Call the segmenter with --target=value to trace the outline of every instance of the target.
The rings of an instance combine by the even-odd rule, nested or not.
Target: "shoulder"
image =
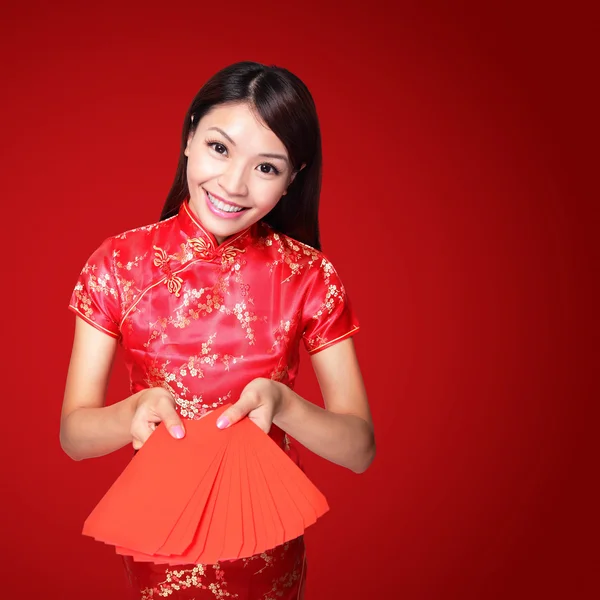
[[[265,224],[261,224],[260,234],[258,238],[258,245],[263,248],[273,262],[289,269],[292,275],[304,275],[303,279],[309,279],[313,276],[319,274],[326,280],[336,271],[324,252],[282,233],[277,232]]]
[[[153,254],[153,246],[169,236],[175,217],[154,223],[147,225],[141,226],[107,237],[98,247],[90,257],[97,260],[102,259],[106,260],[110,259],[116,262],[131,261],[136,261],[149,254]]]
[[[150,224],[134,228],[108,238],[111,242],[113,247],[118,250],[123,250],[133,248],[151,248],[158,241],[169,235],[173,228],[175,222],[176,216],[168,219]]]
[[[321,285],[327,286],[331,285],[342,286],[339,276],[334,266],[324,252],[282,233],[276,231],[266,224],[260,223],[257,239],[257,246],[267,254],[266,259],[270,267],[271,273],[278,272],[281,276],[282,283],[294,283],[307,289]]]
[[[308,279],[316,283],[321,282],[325,285],[330,285],[334,279],[336,284],[339,276],[331,261],[323,251],[314,248],[285,235],[281,235],[282,245],[284,249],[284,254],[287,253],[295,259],[299,267],[303,268]]]

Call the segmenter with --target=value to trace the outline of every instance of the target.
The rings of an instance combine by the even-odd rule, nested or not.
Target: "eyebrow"
[[[279,159],[284,161],[289,164],[289,160],[285,155],[274,153],[260,153],[259,156],[268,158]],[[213,130],[217,131],[227,139],[232,145],[236,146],[235,142],[225,131],[218,127],[214,126],[207,129],[209,130]]]
[[[269,158],[278,159],[285,161],[286,163],[290,163],[289,162],[286,156],[280,154],[272,153],[262,153],[258,156]]]
[[[218,127],[214,126],[207,129],[210,130],[215,130],[222,134],[231,144],[235,146],[236,144],[232,138],[224,131]]]

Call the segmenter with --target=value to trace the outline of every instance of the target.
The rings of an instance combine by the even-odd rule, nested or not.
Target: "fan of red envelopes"
[[[116,547],[117,553],[132,556],[134,560],[173,565],[207,563],[249,557],[298,537],[328,510],[326,499],[299,468],[273,440],[247,418],[224,430],[216,428],[216,419],[226,409],[226,405],[197,420],[186,421],[186,436],[180,440],[173,439],[164,426],[160,424],[85,521],[83,534]]]

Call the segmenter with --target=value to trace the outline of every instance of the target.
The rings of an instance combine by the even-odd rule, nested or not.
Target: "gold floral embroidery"
[[[177,328],[182,329],[190,325],[192,321],[216,311],[229,315],[234,314],[243,328],[251,346],[255,343],[255,332],[250,324],[258,319],[255,314],[248,310],[248,304],[252,304],[253,300],[249,295],[249,286],[243,282],[241,271],[245,261],[239,261],[239,257],[245,250],[228,245],[217,253],[206,239],[200,237],[187,239],[189,246],[194,252],[196,256],[209,261],[221,256],[221,265],[224,272],[210,289],[186,290],[183,294],[183,302],[175,311],[174,316],[169,316],[167,323],[158,321],[160,327],[159,331],[154,330],[146,343],[145,347],[160,336],[163,343],[167,337],[165,332],[167,325],[172,325]],[[183,280],[170,271],[169,261],[177,257],[168,254],[161,248],[154,246],[155,254],[154,265],[161,269],[167,276],[165,282],[169,290],[179,298]],[[225,296],[230,293],[229,289],[232,279],[238,285],[242,296],[244,300],[230,309],[224,305]],[[195,306],[191,303],[198,300]]]
[[[216,404],[222,404],[231,400],[231,395],[232,393],[230,389],[224,396],[218,398],[218,403]]]
[[[184,293],[181,307],[176,310],[175,317],[171,317],[170,320],[174,327],[182,329],[188,326],[192,319],[197,320],[201,316],[206,316],[214,311],[220,311],[224,310],[223,305],[224,297],[227,292],[227,283],[220,278],[212,288],[192,289]],[[204,295],[204,301],[201,300]]]
[[[155,251],[154,265],[158,267],[166,276],[165,283],[169,292],[174,294],[175,296],[179,297],[183,282],[182,278],[173,273],[169,264],[169,260],[174,257],[167,255],[166,251],[156,246],[152,246]]]
[[[189,238],[188,241],[189,245],[197,256],[206,260],[211,260],[215,258],[215,253],[212,246],[203,238]]]
[[[165,282],[167,286],[168,291],[178,297],[179,297],[181,288],[183,283],[183,279],[172,273],[170,273],[167,278]]]
[[[194,395],[191,400],[179,397],[176,398],[176,403],[179,408],[179,412],[184,418],[193,419],[199,418],[211,410],[220,406],[216,403],[212,403],[211,405],[203,403],[203,397],[201,393],[199,396]]]
[[[266,246],[271,246],[274,242],[281,257],[277,259],[269,264],[270,273],[272,274],[278,265],[285,265],[290,269],[290,274],[282,280],[282,284],[288,281],[293,277],[300,274],[305,268],[309,269],[319,260],[319,254],[315,249],[310,247],[284,235],[274,233],[265,242]]]
[[[257,316],[252,312],[247,309],[247,304],[244,302],[239,302],[234,307],[233,312],[242,326],[242,327],[246,332],[246,337],[249,341],[250,346],[255,344],[255,334],[253,329],[250,324],[251,323],[257,321]]]
[[[204,378],[204,373],[202,369],[202,365],[206,365],[213,367],[219,359],[223,364],[226,371],[230,371],[230,364],[234,364],[243,359],[243,355],[239,357],[228,354],[222,356],[217,353],[211,352],[211,345],[216,337],[216,333],[210,336],[207,341],[201,344],[201,351],[198,355],[190,356],[185,364],[180,367],[179,374],[185,377],[189,374],[191,377]]]
[[[131,271],[133,267],[139,267],[142,260],[146,258],[147,252],[140,256],[136,256],[131,260],[128,261],[124,264],[117,260],[120,256],[120,250],[113,250],[113,258],[115,262],[116,267],[120,269],[125,269]]]
[[[232,391],[230,389],[224,396],[218,397],[217,401],[212,403],[204,403],[202,394],[198,396],[194,395],[190,401],[183,398],[176,398],[176,403],[180,409],[180,413],[184,418],[193,419],[199,419],[231,400]]]
[[[165,250],[160,248],[156,246],[153,246],[155,253],[154,265],[161,269],[161,270],[168,266],[169,257]]]
[[[268,593],[263,596],[263,600],[277,600],[283,596],[285,590],[293,587],[300,578],[301,572],[299,568],[296,568],[286,573],[273,581],[272,589]]]
[[[229,371],[231,366],[244,359],[244,356],[234,356],[230,354],[221,355],[211,350],[211,346],[216,337],[216,333],[210,336],[206,341],[200,344],[201,348],[200,353],[189,357],[186,362],[177,366],[171,366],[171,361],[167,360],[162,363],[155,361],[148,366],[145,382],[148,387],[162,387],[170,392],[175,401],[181,415],[186,418],[199,418],[229,400],[232,394],[231,389],[215,403],[205,403],[202,394],[189,396],[190,388],[183,383],[192,384],[190,378],[202,379],[205,375],[203,367],[214,367],[218,361],[223,364],[225,371]]]
[[[119,240],[125,240],[129,235],[134,234],[138,232],[149,232],[155,230],[164,225],[170,221],[174,220],[177,217],[170,217],[170,218],[156,223],[131,229],[118,235],[114,236],[114,239]]]
[[[165,579],[153,587],[144,588],[141,592],[141,600],[152,600],[156,598],[166,598],[181,590],[193,588],[204,590],[209,590],[217,598],[237,598],[239,594],[233,593],[229,593],[226,589],[228,584],[224,579],[225,573],[219,563],[212,565],[205,565],[199,564],[187,569],[165,569]],[[207,571],[210,567],[214,570],[214,577],[215,581],[209,583],[205,580],[207,576]]]
[[[205,296],[205,302],[198,302],[197,307],[197,312],[190,308],[190,315],[197,319],[198,318],[197,313],[206,316],[214,311],[218,311],[222,309],[224,300],[224,295],[219,281]]]
[[[85,292],[82,284],[78,283],[75,287],[75,296],[78,302],[76,308],[86,317],[93,320],[94,311],[92,307],[92,301],[90,295],[86,292]]]
[[[178,329],[183,329],[189,326],[191,322],[215,312],[231,315],[235,315],[245,332],[250,344],[254,344],[254,331],[251,324],[259,319],[252,311],[248,310],[248,305],[253,303],[252,297],[248,297],[249,285],[239,284],[241,295],[245,300],[234,305],[233,309],[229,309],[224,305],[225,297],[229,292],[230,277],[226,276],[219,278],[213,287],[208,289],[196,289],[186,290],[182,296],[182,303],[171,316],[159,319],[151,324],[152,329],[149,339],[143,344],[147,349],[153,341],[159,338],[164,343],[167,337],[166,330],[169,324]]]
[[[309,347],[309,354],[313,354],[319,350],[334,343],[345,339],[357,332],[360,328],[358,326],[354,325],[350,330],[343,334],[332,339],[323,338],[317,335],[317,339],[312,341],[308,341]],[[316,342],[322,340],[322,343],[318,344]]]
[[[319,334],[317,334],[314,338],[308,339],[307,340],[308,345],[310,349],[324,345],[328,341],[327,338],[326,338]]]
[[[104,275],[96,277],[93,274],[89,276],[88,285],[90,291],[95,293],[100,292],[108,296],[111,296],[117,300],[118,296],[117,291],[114,285],[111,285],[111,279],[110,274],[106,273]]]
[[[160,336],[162,342],[164,343],[167,337],[165,331],[169,322],[168,318],[163,317],[154,322],[149,324],[152,328],[152,330],[149,339],[142,345],[146,348],[148,348],[152,342]]]
[[[124,278],[119,272],[115,272],[115,278],[119,287],[121,299],[121,306],[129,306],[133,303],[139,292],[137,288],[134,280]]]
[[[289,334],[292,321],[289,320],[285,321],[282,320],[277,328],[273,332],[274,337],[274,341],[272,346],[269,350],[269,352],[274,352],[275,348],[279,345],[283,343],[285,345],[289,338]]]
[[[249,284],[241,283],[243,282],[239,281],[239,289],[242,296],[243,297],[249,297],[250,288]]]
[[[330,279],[331,275],[335,272],[332,264],[327,259],[323,258],[321,262],[320,267],[322,271],[325,283],[325,284],[329,284]]]
[[[298,312],[290,320],[281,320],[277,328],[273,332],[274,341],[272,347],[266,351],[273,354],[279,346],[281,351],[288,346],[291,336],[294,331],[302,313]]]
[[[201,238],[191,238],[187,240],[194,253],[200,258],[209,261],[215,260],[217,258],[221,257],[221,265],[224,270],[233,264],[238,254],[245,252],[245,250],[229,245],[226,246],[221,249],[215,249],[206,239],[199,237]]]
[[[188,362],[180,367],[179,374],[185,377],[188,373],[191,377],[203,378],[204,374],[201,365],[206,364],[213,367],[220,354],[211,353],[211,346],[216,336],[216,332],[209,337],[207,341],[201,344],[201,350],[200,354],[188,357]]]
[[[221,359],[223,363],[225,370],[228,371],[230,370],[230,363],[235,364],[240,360],[244,360],[244,356],[242,355],[238,357],[229,354],[225,354]]]
[[[322,316],[324,312],[331,314],[337,304],[339,304],[344,300],[345,292],[343,285],[338,288],[335,284],[331,284],[328,288],[325,299],[312,319],[317,319]]]
[[[94,275],[98,268],[95,264],[86,263],[82,271],[82,275],[88,275],[87,284],[87,290],[82,281],[79,281],[74,288],[75,297],[78,302],[76,308],[82,315],[91,320],[95,321],[95,309],[92,301],[93,295],[100,294],[111,297],[118,300],[118,292],[109,273]]]
[[[221,252],[222,266],[225,268],[233,264],[237,257],[239,253],[245,252],[246,251],[232,246],[228,246]],[[239,270],[239,267],[235,270]]]
[[[205,292],[205,288],[200,289],[189,289],[184,292],[182,303],[176,310],[174,315],[168,317],[168,323],[174,327],[179,329],[183,329],[190,325],[192,319],[197,320],[201,312],[190,307],[192,301],[197,301]],[[201,303],[197,302],[199,306]]]
[[[264,593],[263,600],[275,600],[283,595],[283,589],[292,587],[302,576],[302,569],[304,561],[304,552],[297,554],[292,569],[272,581],[272,589]],[[301,539],[297,538],[277,547],[257,555],[244,559],[244,568],[248,567],[249,563],[257,559],[263,559],[264,565],[253,575],[258,575],[264,571],[276,566],[279,560],[284,560],[288,552],[293,551],[294,547],[301,543]]]
[[[185,396],[190,390],[184,385],[182,377],[176,372],[169,372],[167,368],[171,361],[167,360],[160,365],[156,360],[148,365],[146,375],[144,382],[150,387],[162,387],[168,390],[175,399],[182,395]]]
[[[270,373],[269,378],[272,380],[284,383],[289,380],[289,366],[285,358],[281,357],[276,368]]]

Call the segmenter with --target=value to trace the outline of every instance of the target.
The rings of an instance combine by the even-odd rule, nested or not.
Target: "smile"
[[[212,206],[221,211],[229,213],[238,213],[246,209],[245,208],[225,202],[209,193],[209,192],[205,190],[207,195],[207,197]]]

